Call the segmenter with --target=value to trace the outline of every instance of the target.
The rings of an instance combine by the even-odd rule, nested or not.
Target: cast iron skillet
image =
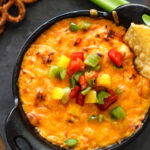
[[[25,53],[36,38],[44,31],[52,25],[57,22],[65,18],[71,17],[84,16],[90,16],[90,11],[88,10],[82,10],[78,11],[75,11],[63,14],[52,19],[41,25],[28,39],[25,43],[18,57],[16,64],[14,68],[13,81],[12,83],[15,106],[13,109],[10,113],[6,121],[5,127],[7,140],[12,150],[62,150],[64,149],[49,142],[43,138],[36,132],[34,128],[29,122],[22,108],[21,102],[20,102],[18,89],[17,82],[20,69],[20,66],[22,62],[23,57]],[[141,17],[143,13],[150,15],[150,8],[147,7],[143,5],[133,4],[129,4],[120,7],[116,9],[119,18],[120,24],[128,28],[131,22],[134,22],[138,24],[142,24],[144,23]],[[144,129],[150,120],[150,108],[149,111],[143,121],[143,126],[139,129],[134,134],[127,138],[123,140],[120,144],[118,143],[115,144],[103,149],[98,149],[101,150],[114,150],[119,149],[126,145],[134,139]],[[103,12],[99,11],[97,15],[108,19],[113,20],[112,13]]]

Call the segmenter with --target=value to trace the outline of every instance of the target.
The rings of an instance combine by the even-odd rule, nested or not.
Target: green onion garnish
[[[98,117],[98,121],[101,123],[102,122],[104,117],[103,116],[101,113]]]
[[[126,113],[125,112],[121,106],[118,106],[114,108],[110,111],[110,115],[117,120],[121,120],[126,117]]]
[[[75,23],[71,22],[69,27],[71,32],[74,32],[79,30],[79,28]]]
[[[97,98],[97,103],[100,104],[104,104],[104,98],[108,98],[110,95],[108,92],[104,91],[100,91],[99,93],[98,91]]]
[[[77,139],[71,138],[72,139],[68,139],[64,141],[65,144],[70,147],[73,147],[77,145],[78,141]]]
[[[93,120],[97,119],[97,116],[93,115],[88,119],[88,123],[89,122]]]

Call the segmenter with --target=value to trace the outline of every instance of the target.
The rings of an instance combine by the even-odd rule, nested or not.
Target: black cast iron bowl
[[[22,62],[23,56],[30,46],[39,35],[48,28],[55,23],[61,20],[69,17],[86,16],[90,16],[90,10],[81,10],[79,11],[75,11],[66,13],[56,17],[50,20],[43,24],[37,29],[35,30],[25,43],[17,59],[16,66],[15,64],[14,70],[12,84],[15,106],[11,112],[10,113],[6,121],[5,127],[6,135],[8,142],[12,150],[62,150],[65,148],[60,148],[60,147],[49,142],[40,136],[34,128],[29,122],[23,110],[21,102],[19,96],[19,92],[17,83],[21,64]],[[147,7],[143,5],[135,4],[129,4],[120,7],[116,9],[118,16],[120,24],[128,28],[131,22],[134,22],[138,24],[144,24],[143,20],[142,19],[142,14],[146,14],[150,15],[150,8]],[[125,139],[123,139],[121,143],[116,143],[106,148],[100,149],[99,147],[99,150],[114,150],[122,148],[130,142],[141,133],[148,123],[150,119],[150,108],[148,112],[146,115],[144,120],[143,121],[143,126],[137,130],[134,134],[129,137]],[[103,17],[107,19],[113,20],[112,14],[110,11],[110,13],[98,11],[98,17]]]

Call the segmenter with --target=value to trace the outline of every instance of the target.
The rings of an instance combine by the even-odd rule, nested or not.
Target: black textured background
[[[29,35],[40,25],[49,19],[53,17],[62,13],[74,10],[95,8],[100,9],[93,4],[87,0],[37,0],[39,1],[30,5],[26,5],[27,11],[25,18],[22,22],[16,25],[11,24],[7,23],[5,32],[4,33],[0,38],[0,132],[5,140],[6,144],[7,144],[5,136],[4,127],[6,117],[12,108],[13,108],[14,104],[12,93],[11,84],[12,75],[13,67],[15,64],[16,58],[22,46]],[[150,150],[150,123],[149,125],[141,135],[133,142],[125,148],[123,149],[126,150]],[[144,4],[144,0],[130,0],[131,2]],[[10,148],[7,149],[10,150]]]

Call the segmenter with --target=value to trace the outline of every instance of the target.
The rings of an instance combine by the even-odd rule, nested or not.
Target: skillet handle
[[[121,6],[116,9],[120,24],[128,28],[130,26],[131,22],[133,22],[137,24],[144,24],[144,22],[142,18],[142,15],[145,14],[150,15],[150,8],[144,5],[138,4],[128,4]]]
[[[33,150],[33,147],[32,147],[30,142],[24,137],[27,137],[26,133],[27,134],[26,129],[24,129],[24,125],[23,125],[21,120],[17,118],[20,118],[17,106],[16,108],[13,109],[8,117],[6,121],[5,128],[7,140],[9,144],[12,149],[13,150]]]
[[[26,117],[25,113],[23,112],[21,104],[18,104],[18,99],[14,100],[17,101],[16,107],[12,110],[7,119],[5,124],[5,128],[6,136],[8,143],[12,149],[13,150],[61,150],[61,148],[49,142],[48,142],[38,134],[35,130],[31,125]]]

